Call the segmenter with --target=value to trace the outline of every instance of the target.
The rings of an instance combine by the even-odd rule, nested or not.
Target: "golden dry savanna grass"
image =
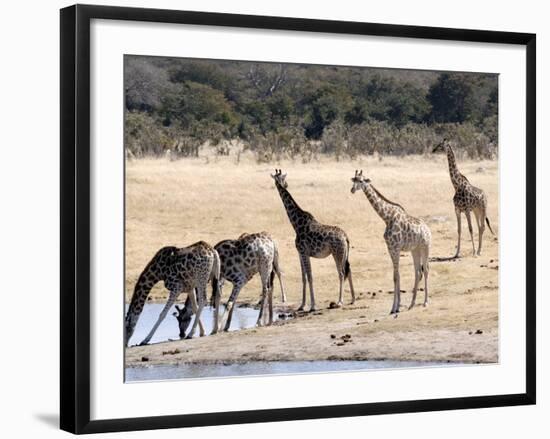
[[[358,301],[341,309],[328,310],[329,303],[338,299],[338,278],[332,258],[311,260],[317,305],[322,311],[272,326],[170,343],[180,347],[180,354],[170,356],[162,355],[167,345],[128,348],[127,362],[135,365],[146,351],[151,364],[184,361],[231,361],[293,359],[350,359],[373,358],[493,362],[498,360],[498,240],[486,229],[482,256],[473,258],[466,220],[463,216],[462,258],[452,261],[432,261],[430,265],[430,306],[404,311],[396,318],[388,316],[392,301],[393,273],[383,236],[385,226],[362,193],[351,194],[351,177],[360,167],[386,197],[400,203],[410,214],[425,219],[432,231],[432,258],[444,258],[454,254],[457,236],[452,187],[444,155],[376,159],[372,157],[338,162],[328,158],[308,163],[285,161],[272,165],[260,164],[245,156],[237,165],[235,157],[207,157],[171,161],[167,159],[141,159],[128,162],[126,172],[126,299],[130,297],[140,272],[159,248],[166,245],[186,246],[200,240],[214,244],[223,239],[238,237],[243,232],[268,231],[278,241],[282,268],[290,306],[296,308],[301,301],[301,276],[298,255],[294,245],[295,235],[270,175],[276,165],[288,173],[289,190],[302,208],[309,211],[321,222],[342,227],[351,239],[350,260]],[[498,234],[498,163],[494,161],[459,161],[459,167],[472,183],[485,191],[489,200],[488,214],[494,231]],[[408,305],[414,276],[410,254],[403,254],[401,260],[402,304]],[[258,275],[241,291],[240,302],[257,303],[260,291]],[[164,300],[167,294],[160,283],[151,293],[152,300]],[[342,334],[350,334],[353,341],[343,344],[338,341]],[[345,302],[349,304],[350,294],[346,287]],[[474,235],[477,248],[477,227],[474,223]],[[424,299],[420,290],[418,304]],[[281,301],[276,288],[276,302]],[[225,299],[229,292],[229,287],[224,290]]]

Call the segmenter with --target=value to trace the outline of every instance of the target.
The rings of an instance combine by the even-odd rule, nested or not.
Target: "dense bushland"
[[[268,162],[282,158],[298,158],[306,162],[321,154],[330,154],[338,159],[362,154],[399,155],[425,153],[445,135],[453,140],[459,153],[474,158],[496,157],[498,141],[498,78],[495,74],[412,71],[329,66],[298,65],[151,57],[125,56],[125,147],[130,156],[161,155],[169,151],[172,156],[198,156],[200,149],[206,145],[213,147],[218,154],[230,154],[232,149],[251,149],[258,160]]]

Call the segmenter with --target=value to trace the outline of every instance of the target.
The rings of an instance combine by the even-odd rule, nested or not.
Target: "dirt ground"
[[[265,327],[140,347],[126,348],[126,361],[129,366],[142,365],[145,356],[149,365],[188,362],[242,362],[255,360],[380,359],[467,362],[498,362],[498,240],[486,228],[482,256],[473,257],[466,219],[462,219],[462,258],[449,260],[454,255],[457,237],[456,219],[452,199],[454,192],[449,178],[446,157],[441,155],[398,158],[362,158],[352,161],[321,160],[308,163],[286,161],[275,164],[288,174],[288,189],[302,208],[310,212],[322,223],[341,226],[349,236],[351,245],[350,260],[358,301],[352,306],[348,287],[345,292],[345,307],[329,310],[329,303],[338,299],[338,280],[333,258],[312,259],[313,281],[318,309],[316,313],[300,313],[293,319]],[[297,309],[301,300],[301,277],[298,255],[294,245],[295,235],[270,175],[275,165],[258,164],[250,157],[220,157],[204,157],[171,161],[167,159],[143,159],[128,161],[126,172],[126,300],[130,299],[136,281],[141,271],[159,248],[166,245],[186,246],[200,240],[215,244],[222,239],[235,238],[244,232],[268,231],[278,242],[288,302],[282,307],[276,281],[275,304],[286,311]],[[393,297],[393,271],[383,237],[385,226],[362,193],[350,194],[354,169],[362,169],[379,191],[391,200],[399,203],[412,215],[425,219],[432,231],[430,274],[430,306],[422,307],[423,291],[419,291],[416,307],[409,312],[404,308],[397,318],[389,315]],[[494,231],[498,236],[498,161],[459,161],[458,166],[471,182],[485,191],[489,199],[488,216]],[[402,304],[408,306],[414,277],[411,254],[403,254],[401,260]],[[258,275],[240,292],[239,303],[256,304],[261,293]],[[161,282],[151,292],[150,301],[163,301],[167,295]],[[223,291],[226,300],[230,290],[229,284]],[[474,237],[477,248],[477,228],[474,223]]]

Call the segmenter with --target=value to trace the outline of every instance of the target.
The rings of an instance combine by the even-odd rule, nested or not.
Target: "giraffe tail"
[[[220,296],[219,280],[220,282],[221,265],[220,258],[218,252],[214,249],[214,260],[211,274],[212,288],[212,294],[210,300],[210,306],[214,306],[216,297]]]
[[[274,269],[273,269],[270,274],[269,280],[269,284],[268,286],[271,291],[273,289],[275,274],[276,274]]]
[[[346,236],[347,247],[347,251],[346,258],[344,265],[344,279],[345,281],[348,277],[350,273],[351,269],[349,261],[349,253],[350,245],[349,240]]]
[[[489,229],[494,236],[495,234],[492,229],[490,223],[489,219],[486,215],[485,220],[487,224]]]
[[[344,279],[347,279],[349,275],[351,269],[350,266],[349,259],[346,259],[344,267]]]

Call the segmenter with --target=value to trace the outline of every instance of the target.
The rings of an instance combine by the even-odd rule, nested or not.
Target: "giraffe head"
[[[275,175],[271,174],[271,176],[275,181],[277,183],[282,187],[286,189],[288,186],[288,182],[287,184],[286,179],[287,173],[283,174],[281,170],[282,169],[275,169]]]
[[[449,144],[449,142],[447,138],[444,138],[440,143],[436,145],[432,152],[434,153],[439,152],[444,152],[446,151]]]
[[[351,180],[353,183],[353,187],[352,185],[351,192],[352,194],[356,192],[358,190],[362,190],[365,185],[370,184],[371,180],[363,176],[363,171],[361,170],[360,172],[356,170],[355,175]]]
[[[179,328],[179,335],[181,339],[185,338],[185,333],[191,322],[193,314],[192,307],[187,301],[186,304],[181,308],[177,305],[175,305],[176,310],[173,314],[176,318],[178,322]]]

